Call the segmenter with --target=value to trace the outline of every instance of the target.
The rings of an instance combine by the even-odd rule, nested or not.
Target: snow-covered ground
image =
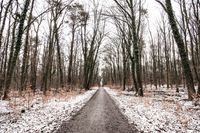
[[[196,133],[200,132],[200,107],[199,105],[195,106],[194,102],[182,100],[184,99],[180,96],[172,95],[174,96],[166,96],[150,95],[146,94],[146,96],[142,98],[140,97],[135,97],[133,92],[122,91],[112,90],[114,89],[105,88],[106,90],[111,96],[119,107],[121,111],[127,118],[129,122],[129,123],[134,124],[139,131],[143,131],[148,133],[151,132],[165,132],[172,133],[176,132],[191,133]]]
[[[0,133],[23,133],[27,132],[31,133],[44,132],[52,132],[56,131],[62,123],[62,121],[68,120],[78,111],[82,108],[93,95],[96,91],[97,89],[95,88],[82,94],[77,95],[66,99],[55,99],[50,101],[46,103],[39,102],[33,105],[27,110],[26,109],[24,113],[20,112],[16,113],[14,109],[9,106],[9,102],[7,101],[0,101]]]

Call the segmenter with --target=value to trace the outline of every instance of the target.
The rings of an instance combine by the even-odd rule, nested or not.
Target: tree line
[[[58,91],[61,88],[67,91],[76,87],[83,88],[87,90],[93,85],[98,83],[103,79],[103,84],[120,85],[125,90],[127,86],[132,86],[132,90],[135,90],[137,95],[144,96],[144,90],[147,84],[153,85],[157,88],[166,83],[167,88],[175,88],[178,93],[181,84],[188,89],[188,97],[191,101],[195,95],[200,94],[200,34],[200,27],[199,12],[200,4],[199,0],[190,0],[192,1],[178,0],[174,1],[170,0],[155,0],[162,9],[161,18],[156,26],[156,31],[152,30],[149,24],[148,15],[148,11],[145,7],[145,1],[139,0],[113,0],[114,4],[112,10],[104,9],[100,5],[99,1],[89,1],[90,6],[88,10],[83,4],[77,3],[73,0],[68,1],[62,0],[48,0],[40,2],[33,0],[24,0],[22,3],[17,0],[10,0],[6,1],[2,0],[0,2],[0,94],[3,100],[7,98],[10,90],[17,90],[20,94],[29,87],[33,92],[38,90],[43,91],[44,95],[53,88]],[[115,36],[108,36],[106,29],[108,19],[112,19],[112,24],[116,29]],[[38,7],[44,4],[44,9],[38,12]],[[109,42],[103,45],[105,38],[109,38]],[[179,9],[174,9],[174,2]],[[104,60],[99,60],[101,54]],[[195,91],[195,85],[199,87]]]
[[[173,1],[169,0],[155,0],[162,8],[161,19],[158,21],[156,33],[153,33],[149,25],[148,16],[148,11],[145,7],[145,2],[141,0],[125,0],[127,1],[114,0],[116,7],[113,9],[107,11],[106,15],[111,17],[114,24],[117,30],[117,35],[113,38],[110,39],[110,43],[106,48],[106,55],[104,59],[106,66],[103,70],[104,84],[121,85],[124,91],[127,86],[132,86],[132,90],[135,90],[137,95],[143,96],[143,91],[147,84],[153,85],[157,88],[166,84],[168,88],[176,88],[176,91],[179,92],[180,84],[187,88],[188,93],[188,97],[191,101],[197,94],[200,94],[200,82],[199,78],[200,72],[200,52],[200,22],[199,17],[200,4],[199,0],[186,1],[184,0]],[[179,9],[175,10],[173,5],[179,6]],[[195,85],[199,87],[195,91]]]
[[[98,73],[99,69],[98,62],[98,56],[99,50],[105,36],[105,22],[102,18],[101,11],[98,2],[94,1],[92,4],[92,10],[88,10],[81,4],[77,3],[72,0],[68,1],[58,0],[49,0],[37,3],[39,1],[31,0],[26,0],[20,3],[18,0],[9,0],[7,1],[1,0],[0,5],[0,74],[0,90],[2,99],[8,98],[8,95],[11,90],[17,90],[20,94],[29,87],[34,92],[38,90],[42,91],[45,96],[46,92],[52,88],[57,90],[61,88],[67,91],[76,87],[83,88],[87,90],[94,84],[96,84],[98,80]],[[38,13],[38,4],[44,4],[45,9]]]

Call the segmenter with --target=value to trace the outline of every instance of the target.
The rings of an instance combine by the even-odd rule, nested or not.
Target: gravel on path
[[[136,128],[128,124],[128,120],[123,116],[119,110],[119,109],[109,95],[103,88],[100,88],[96,93],[86,105],[70,120],[69,121],[65,121],[57,131],[57,133],[136,133],[138,132]]]

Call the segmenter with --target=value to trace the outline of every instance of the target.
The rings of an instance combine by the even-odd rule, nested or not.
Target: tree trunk
[[[135,62],[133,61],[131,61],[131,65],[132,77],[135,89],[137,95],[138,93],[138,89],[139,91],[137,79],[136,80],[136,76],[135,72],[136,74],[135,69],[136,71],[135,66]]]
[[[58,29],[57,28],[55,35],[56,42],[57,46],[57,55],[58,59],[57,57],[58,62],[57,60],[58,65],[58,69],[60,77],[60,84],[63,89],[64,86],[63,73],[62,67],[61,58],[60,46],[58,33]]]
[[[16,44],[14,55],[13,57],[11,66],[10,71],[7,72],[7,78],[5,86],[4,94],[3,95],[3,99],[5,99],[8,97],[7,93],[8,95],[8,91],[11,83],[12,77],[14,70],[14,69],[16,65],[17,59],[21,48],[22,42],[22,38],[24,31],[24,24],[26,17],[26,16],[30,2],[30,0],[26,0],[24,6],[20,19],[19,27],[18,32]]]
[[[188,91],[188,99],[191,100],[193,99],[193,95],[195,94],[194,83],[192,74],[191,69],[189,64],[189,60],[187,55],[185,45],[184,47],[184,42],[179,32],[176,22],[172,7],[171,2],[171,0],[165,0],[166,4],[166,7],[169,20],[173,33],[174,37],[178,47],[180,56],[186,80],[187,87]]]
[[[73,57],[74,42],[75,34],[75,24],[73,24],[72,27],[72,38],[70,50],[69,64],[68,69],[68,80],[67,78],[68,85],[71,85],[72,79],[72,71]]]
[[[39,30],[42,20],[40,20],[40,22],[38,24],[37,29],[35,29],[36,34],[35,43],[33,47],[33,53],[31,61],[31,79],[30,77],[31,81],[30,81],[31,83],[31,88],[34,92],[36,91],[37,77],[37,56],[38,52],[39,38]]]
[[[2,42],[4,27],[5,29],[5,24],[8,12],[11,5],[13,1],[14,0],[9,0],[8,5],[6,6],[4,15],[1,29],[0,30],[0,50],[1,48]],[[3,1],[2,2],[3,4]]]
[[[28,20],[28,25],[26,33],[25,43],[24,46],[23,61],[21,71],[21,82],[20,93],[25,89],[26,89],[27,77],[28,73],[27,75],[28,71],[28,62],[29,58],[28,60],[29,44],[29,34],[31,26],[30,24],[32,19],[32,14],[34,5],[34,1],[36,0],[33,0],[31,6],[30,12]]]

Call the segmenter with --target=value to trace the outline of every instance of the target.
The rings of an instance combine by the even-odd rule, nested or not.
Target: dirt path
[[[81,111],[79,111],[77,115],[73,117],[70,121],[64,122],[60,128],[57,132],[58,133],[136,133],[138,132],[135,128],[128,124],[128,122],[126,118],[122,115],[112,99],[110,97],[106,91],[102,88],[97,91],[97,92]]]

